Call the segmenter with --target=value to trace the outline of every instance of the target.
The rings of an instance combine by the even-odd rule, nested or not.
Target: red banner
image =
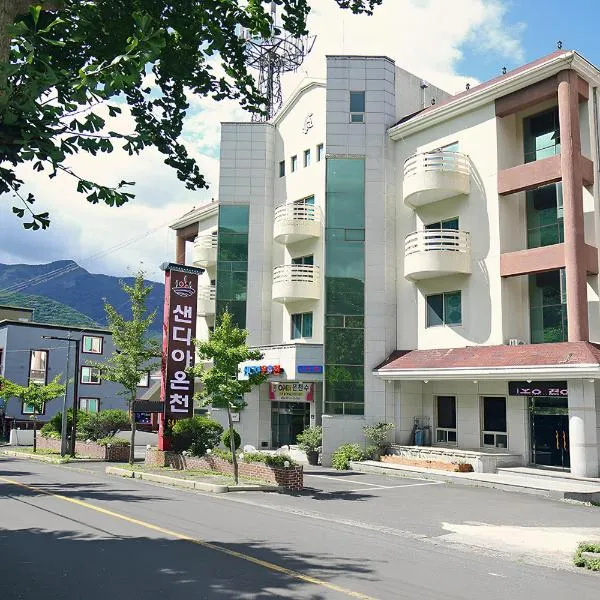
[[[193,417],[194,378],[185,371],[195,363],[195,350],[193,342],[196,332],[198,275],[175,270],[167,270],[165,276],[165,305],[163,327],[163,358],[161,395],[165,408],[165,419],[181,419]]]

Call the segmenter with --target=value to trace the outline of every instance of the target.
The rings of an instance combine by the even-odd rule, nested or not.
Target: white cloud
[[[50,181],[45,174],[25,172],[27,189],[39,196],[36,211],[49,210],[53,219],[49,231],[23,231],[18,220],[10,214],[11,199],[5,196],[0,203],[0,254],[4,262],[43,262],[72,258],[93,272],[121,275],[137,270],[141,262],[151,277],[160,278],[159,263],[174,257],[174,237],[167,225],[185,212],[217,196],[218,174],[218,148],[221,121],[250,120],[236,103],[202,98],[190,98],[190,112],[185,125],[184,136],[191,153],[197,160],[212,189],[189,192],[156,150],[148,150],[138,157],[129,157],[124,151],[93,157],[84,154],[73,157],[72,165],[78,172],[112,186],[122,179],[136,181],[136,200],[120,208],[89,205],[84,196],[76,193],[74,183],[69,176],[61,175]],[[506,22],[506,6],[498,0],[385,0],[372,17],[352,15],[349,11],[341,11],[333,0],[312,0],[313,11],[308,26],[318,37],[313,51],[299,71],[284,77],[284,93],[294,88],[304,76],[324,76],[326,54],[387,55],[404,68],[451,92],[462,91],[466,80],[475,83],[475,78],[457,72],[463,45],[468,44],[488,56],[496,56],[508,61],[522,61],[523,53],[519,39],[524,26],[520,24],[510,26]],[[125,112],[111,128],[123,131],[132,127],[131,117]],[[109,250],[116,245],[135,239],[120,250]],[[147,75],[148,84],[152,83],[152,75]]]

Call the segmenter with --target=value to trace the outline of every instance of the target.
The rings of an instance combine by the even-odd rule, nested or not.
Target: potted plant
[[[316,426],[314,427],[306,427],[297,437],[297,442],[301,450],[303,450],[306,454],[309,465],[317,465],[318,461],[319,449],[322,443],[322,426]]]

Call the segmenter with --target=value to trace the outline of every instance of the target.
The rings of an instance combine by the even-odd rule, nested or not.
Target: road
[[[0,599],[33,599],[90,600],[110,598],[147,599],[248,599],[286,598],[320,600],[348,598],[406,600],[454,599],[458,600],[559,599],[597,600],[600,592],[600,576],[570,568],[560,546],[555,554],[540,551],[574,532],[600,532],[600,509],[483,489],[466,488],[411,479],[316,470],[306,476],[307,491],[294,495],[252,492],[211,495],[151,485],[142,482],[106,477],[98,464],[87,467],[57,466],[3,457],[0,462]],[[534,542],[521,542],[533,530]]]

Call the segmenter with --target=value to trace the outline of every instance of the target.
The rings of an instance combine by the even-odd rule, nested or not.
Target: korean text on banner
[[[281,383],[270,383],[269,394],[270,400],[274,401],[291,402],[312,402],[314,399],[314,383],[292,382],[283,382]]]

